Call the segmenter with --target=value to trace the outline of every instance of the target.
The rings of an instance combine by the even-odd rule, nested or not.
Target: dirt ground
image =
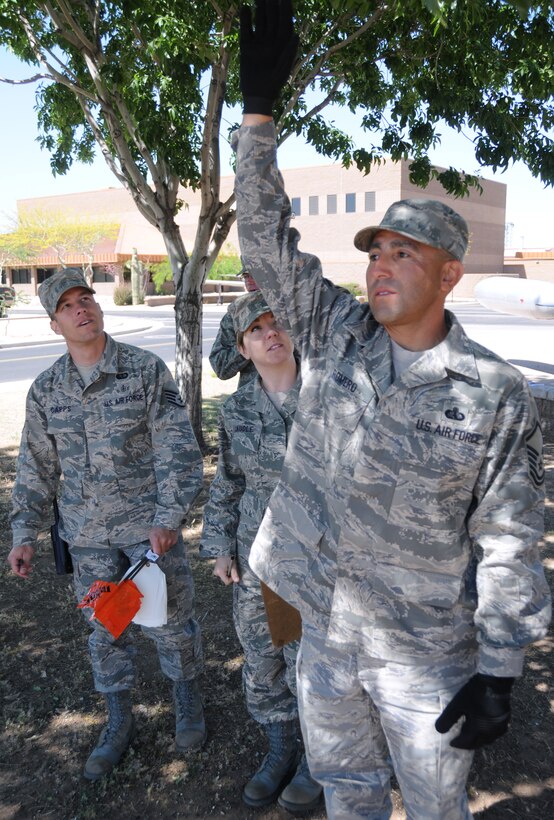
[[[11,575],[3,558],[0,567],[2,606],[0,612],[0,820],[119,818],[123,820],[218,817],[269,820],[290,816],[276,806],[250,811],[241,803],[241,788],[266,752],[262,733],[246,713],[241,688],[242,655],[231,620],[231,592],[213,579],[210,564],[197,559],[204,493],[196,506],[185,534],[189,541],[197,594],[197,616],[202,625],[206,666],[203,685],[209,740],[203,749],[186,757],[175,753],[170,685],[160,673],[152,646],[137,629],[139,683],[134,698],[139,734],[119,767],[105,780],[93,784],[81,778],[84,761],[94,744],[104,718],[102,698],[93,691],[86,644],[87,635],[80,612],[75,607],[69,576],[56,576],[46,537],[31,580],[23,582]],[[554,645],[552,633],[529,650],[524,676],[514,686],[512,727],[508,735],[476,754],[469,782],[472,809],[476,818],[499,820],[510,818],[548,818],[554,816],[554,718]],[[8,511],[18,441],[23,419],[23,392],[14,390],[0,395],[0,536],[3,555],[9,550]],[[548,504],[543,554],[551,582],[554,570],[554,433],[547,432],[546,464]],[[214,415],[221,397],[213,383],[206,409]],[[214,473],[215,458],[206,457],[206,486]],[[399,793],[395,789],[395,818],[404,818]],[[326,818],[323,807],[310,814],[316,820]]]

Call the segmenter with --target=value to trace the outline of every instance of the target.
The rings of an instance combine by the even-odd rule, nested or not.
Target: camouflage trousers
[[[160,627],[140,627],[145,635],[155,642],[161,670],[166,677],[173,681],[194,679],[201,673],[203,665],[202,648],[200,628],[194,617],[194,584],[183,541],[180,535],[177,544],[159,559],[158,565],[166,575],[167,589],[168,623]],[[95,689],[103,693],[132,689],[135,683],[135,668],[134,659],[136,652],[132,633],[137,627],[131,624],[116,641],[111,634],[96,618],[89,622],[91,609],[82,609],[92,631],[89,638],[89,650],[91,658]],[[131,564],[136,563],[150,546],[147,541],[122,549],[97,549],[71,548],[74,568],[74,587],[79,602],[95,580],[119,580]]]
[[[241,560],[240,567],[241,580],[233,588],[233,618],[237,634],[245,656],[243,668],[243,685],[248,712],[257,723],[266,724],[279,721],[296,720],[298,713],[296,691],[296,661],[299,642],[295,641],[282,648],[276,648],[272,643],[259,580],[245,562]]]
[[[433,668],[379,661],[362,655],[329,647],[322,633],[304,625],[297,667],[300,719],[310,772],[323,786],[328,820],[353,820],[357,818],[387,820],[392,812],[390,777],[393,769],[400,787],[408,820],[467,820],[472,817],[468,806],[465,786],[473,755],[471,751],[453,749],[448,742],[459,732],[459,724],[445,735],[438,734],[434,726],[435,720],[452,697],[474,672],[474,659],[466,656],[441,667]]]

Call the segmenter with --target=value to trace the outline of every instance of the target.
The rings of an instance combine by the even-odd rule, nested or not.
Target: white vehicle
[[[481,305],[495,311],[538,319],[554,319],[554,283],[538,280],[504,277],[506,276],[493,276],[480,281],[474,288],[474,296]]]

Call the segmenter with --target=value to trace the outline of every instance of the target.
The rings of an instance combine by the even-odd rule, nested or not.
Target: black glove
[[[493,742],[507,731],[510,719],[510,694],[514,678],[491,676],[477,673],[456,694],[436,721],[435,726],[439,733],[446,733],[460,717],[466,717],[460,732],[449,744],[453,747],[463,749],[475,749]]]
[[[242,7],[240,14],[240,84],[244,103],[243,112],[262,114],[272,116],[273,104],[278,97],[288,78],[295,58],[298,44],[298,38],[293,29],[291,0],[257,0],[255,32],[252,27],[251,7]]]

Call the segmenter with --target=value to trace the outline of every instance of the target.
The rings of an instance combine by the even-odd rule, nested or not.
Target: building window
[[[376,193],[373,191],[365,193],[365,212],[372,212],[376,210]]]
[[[93,267],[93,283],[113,283],[115,280],[114,275],[104,267]]]
[[[12,284],[31,284],[31,273],[30,269],[26,268],[22,268],[20,269],[12,269]]]
[[[355,193],[347,193],[345,196],[345,209],[346,213],[356,213],[356,197]]]
[[[37,268],[37,283],[40,284],[44,282],[48,278],[55,272],[56,268]]]
[[[309,215],[319,215],[319,200],[318,196],[309,196]]]
[[[291,201],[292,213],[295,216],[300,216],[301,214],[301,201],[300,197],[293,197]]]
[[[334,194],[328,194],[327,197],[327,214],[337,214],[337,196]]]

